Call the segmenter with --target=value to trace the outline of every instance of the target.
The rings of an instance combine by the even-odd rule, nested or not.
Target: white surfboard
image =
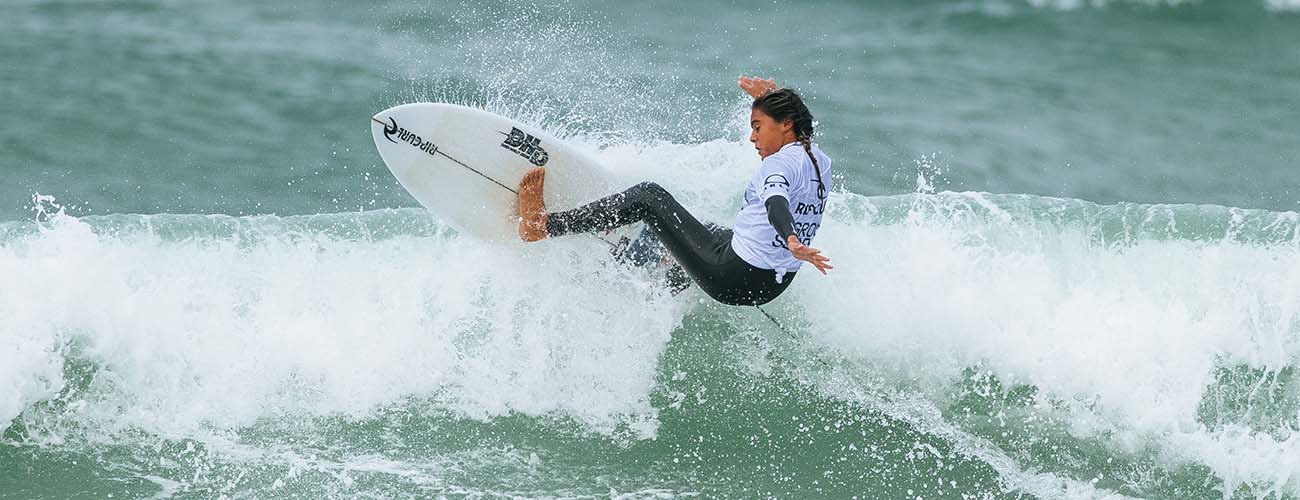
[[[526,172],[538,166],[546,167],[544,198],[548,211],[565,210],[624,189],[610,172],[574,149],[533,127],[478,109],[443,103],[414,103],[401,105],[380,112],[372,118],[372,133],[381,157],[404,188],[424,206],[460,231],[483,239],[497,241],[519,241],[517,230],[517,184]]]

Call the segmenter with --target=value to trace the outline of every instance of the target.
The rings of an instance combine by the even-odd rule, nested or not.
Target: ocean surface
[[[5,0],[0,7],[0,494],[0,498],[483,498],[1300,499],[1300,0],[960,0],[619,2],[128,0]],[[372,144],[369,117],[388,106],[417,101],[456,102],[513,117],[564,138],[631,182],[657,180],[703,219],[729,224],[758,158],[747,139],[747,99],[734,85],[741,74],[767,75],[802,92],[817,120],[817,141],[835,161],[834,191],[818,245],[837,267],[826,277],[808,270],[765,312],[717,305],[695,289],[674,297],[644,272],[620,266],[586,238],[560,239],[522,249],[476,242],[419,207],[388,173]]]

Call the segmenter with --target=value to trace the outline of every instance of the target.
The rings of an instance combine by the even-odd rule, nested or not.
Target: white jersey
[[[744,197],[744,204],[736,218],[731,245],[736,254],[746,262],[759,268],[776,270],[778,283],[785,273],[797,271],[802,263],[789,252],[786,242],[769,223],[765,202],[772,196],[784,196],[788,201],[793,218],[796,237],[805,245],[811,245],[822,220],[831,177],[831,161],[814,143],[811,148],[821,170],[821,178],[826,184],[820,192],[817,173],[801,142],[796,141],[783,146],[779,151],[763,159],[761,166],[748,185]]]

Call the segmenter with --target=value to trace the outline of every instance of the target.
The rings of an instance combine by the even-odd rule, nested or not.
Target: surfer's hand
[[[820,250],[802,244],[794,235],[790,235],[787,240],[787,246],[794,257],[800,260],[810,263],[816,267],[821,273],[825,275],[827,270],[834,268],[829,263],[829,258],[821,254]]]
[[[738,84],[740,88],[752,97],[756,99],[776,89],[776,85],[773,79],[766,79],[755,77],[740,76],[738,80]]]

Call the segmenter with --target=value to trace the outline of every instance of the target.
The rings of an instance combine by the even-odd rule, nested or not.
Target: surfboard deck
[[[389,108],[372,117],[372,135],[380,155],[400,184],[422,205],[462,233],[497,243],[523,245],[517,233],[517,185],[527,171],[543,165],[547,170],[543,196],[549,211],[566,210],[622,190],[625,186],[612,173],[577,150],[535,128],[483,110],[445,103],[412,103]],[[689,280],[679,266],[666,262],[662,246],[644,224],[636,224],[607,233],[590,235],[606,244],[615,262],[646,270],[659,277],[674,294],[688,287]]]
[[[461,232],[483,239],[500,242],[519,241],[517,230],[517,184],[526,172],[538,166],[547,167],[544,196],[548,211],[569,209],[625,188],[612,173],[574,148],[531,126],[482,110],[447,103],[412,103],[393,107],[375,114],[371,122],[373,139],[385,163],[404,188],[425,207]]]

